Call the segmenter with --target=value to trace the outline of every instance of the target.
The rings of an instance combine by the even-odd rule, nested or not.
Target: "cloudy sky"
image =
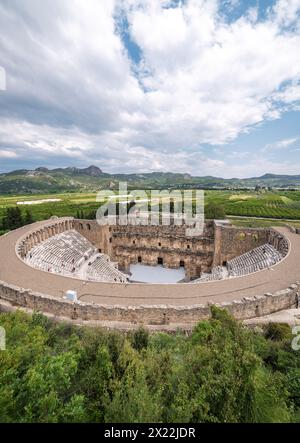
[[[23,168],[97,165],[106,172],[137,172],[168,171],[228,177],[258,176],[266,172],[300,174],[300,0],[26,0],[0,0],[0,110],[0,172]]]

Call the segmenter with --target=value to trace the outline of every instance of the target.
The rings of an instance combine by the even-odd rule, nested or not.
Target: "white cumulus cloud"
[[[279,0],[268,10],[265,18],[259,19],[258,8],[250,8],[238,19],[228,21],[220,11],[221,2],[216,0],[189,0],[178,2],[163,0],[42,0],[3,0],[0,5],[0,59],[6,73],[7,91],[0,91],[0,152],[14,152],[18,159],[38,155],[47,165],[55,157],[66,163],[73,158],[80,162],[98,162],[106,171],[170,170],[217,175],[223,172],[229,175],[238,172],[231,159],[211,157],[203,148],[226,145],[266,120],[278,119],[287,110],[299,107],[300,39],[300,0]],[[141,63],[135,63],[117,25],[120,16],[126,19],[127,35],[140,51]],[[241,4],[237,1],[227,1],[227,8],[232,10]],[[2,154],[1,158],[14,159],[10,154]],[[265,164],[275,170],[277,165]]]

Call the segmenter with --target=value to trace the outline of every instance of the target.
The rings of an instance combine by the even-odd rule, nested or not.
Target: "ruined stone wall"
[[[269,243],[282,254],[283,257],[286,256],[289,250],[289,243],[286,237],[277,231],[271,228],[268,232],[268,243]]]
[[[100,226],[96,220],[74,220],[74,227],[79,233],[85,237],[99,249],[99,252],[107,254],[114,260],[114,254],[112,242],[112,237],[115,226],[104,225]]]
[[[73,302],[22,289],[4,282],[0,281],[0,299],[11,304],[15,307],[22,307],[47,313],[52,314],[60,318],[66,317],[72,319],[121,322],[127,322],[133,325],[137,324],[150,325],[187,324],[193,325],[199,321],[211,317],[210,304],[203,305],[181,306],[142,306],[122,307],[118,305],[113,306],[92,304],[80,302]],[[279,291],[273,294],[267,294],[230,302],[224,302],[216,305],[227,310],[237,319],[242,320],[270,314],[282,310],[298,307],[299,297],[300,281],[285,290]]]
[[[270,230],[261,228],[240,228],[232,226],[215,226],[215,248],[213,262],[213,266],[224,265],[230,260],[266,243],[268,243]]]

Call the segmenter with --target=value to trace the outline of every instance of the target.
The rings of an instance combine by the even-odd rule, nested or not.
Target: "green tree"
[[[140,328],[136,330],[133,335],[132,345],[134,348],[135,349],[139,351],[145,348],[147,348],[148,344],[149,336],[148,332],[143,328]]]
[[[28,208],[25,213],[24,222],[25,225],[29,224],[34,223],[34,219],[30,210]]]
[[[24,225],[24,224],[21,211],[19,207],[17,206],[15,207],[10,207],[6,209],[5,214],[2,221],[2,229],[5,230],[11,230],[16,229]]]

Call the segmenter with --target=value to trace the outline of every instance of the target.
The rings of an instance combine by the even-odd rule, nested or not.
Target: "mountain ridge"
[[[236,189],[262,187],[295,188],[300,189],[300,175],[293,175],[275,174],[267,173],[259,177],[239,178],[226,178],[210,176],[193,176],[187,173],[161,172],[160,171],[144,173],[106,173],[97,166],[91,165],[84,168],[80,168],[72,166],[50,169],[44,166],[38,167],[32,170],[25,169],[21,169],[4,173],[0,173],[0,194],[21,194],[71,192],[95,192],[101,189],[116,189],[119,181],[127,181],[130,189],[154,189],[171,188],[186,189],[190,188],[203,189]]]
[[[186,179],[198,178],[205,179],[214,179],[227,181],[236,180],[244,181],[247,180],[258,180],[282,178],[285,179],[295,179],[300,180],[300,175],[288,174],[282,174],[266,173],[261,176],[256,176],[241,178],[235,177],[225,178],[216,176],[208,175],[198,176],[192,175],[188,173],[183,173],[167,171],[154,171],[150,172],[128,173],[106,173],[102,171],[99,167],[94,165],[89,165],[91,166],[81,168],[72,166],[70,166],[63,168],[55,168],[51,169],[47,167],[40,166],[32,170],[26,169],[20,169],[14,170],[7,172],[0,172],[0,176],[15,175],[37,172],[46,173],[51,173],[60,172],[84,174],[92,176],[99,176],[103,175],[116,176],[147,176],[159,174],[166,175],[172,175],[185,176]]]

